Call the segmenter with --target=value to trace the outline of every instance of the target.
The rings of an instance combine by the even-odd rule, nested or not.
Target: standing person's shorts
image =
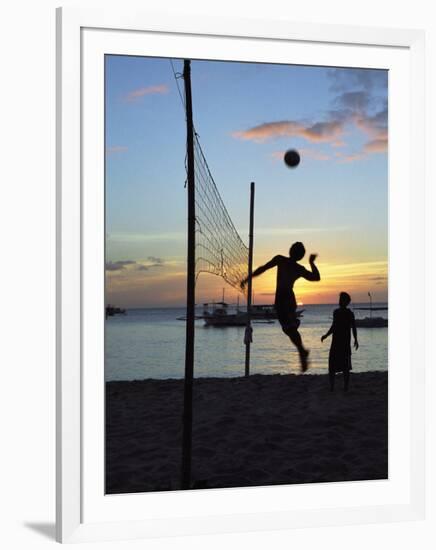
[[[329,373],[348,372],[352,370],[351,353],[351,348],[349,342],[343,340],[339,340],[339,343],[334,341],[332,343],[329,354]]]

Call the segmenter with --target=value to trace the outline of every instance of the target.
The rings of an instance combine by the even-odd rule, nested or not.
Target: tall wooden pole
[[[188,225],[187,238],[188,242],[187,253],[187,290],[186,323],[185,366],[184,389],[183,430],[182,453],[182,474],[181,483],[182,489],[189,489],[191,484],[192,438],[192,426],[194,354],[195,317],[195,182],[194,159],[194,135],[192,109],[191,76],[190,60],[184,60],[184,69],[183,73],[185,89],[187,135],[187,191],[188,213]]]
[[[245,344],[246,348],[245,361],[245,376],[248,377],[250,372],[250,346],[252,339],[251,314],[252,296],[252,278],[253,256],[254,234],[254,209],[255,187],[255,183],[251,181],[250,192],[250,207],[249,230],[249,243],[248,266],[247,302],[247,324],[245,334]]]

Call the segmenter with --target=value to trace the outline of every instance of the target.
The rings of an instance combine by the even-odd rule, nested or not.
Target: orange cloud
[[[356,116],[353,120],[357,128],[368,135],[370,139],[363,147],[362,154],[383,153],[387,151],[388,143],[387,114],[387,109],[384,109],[372,116]]]
[[[125,97],[125,101],[130,102],[134,102],[143,97],[147,95],[164,94],[168,93],[169,89],[166,84],[161,84],[159,85],[153,85],[145,87],[140,88],[127,93]]]
[[[368,142],[364,147],[364,152],[367,153],[383,153],[387,151],[388,144],[388,140],[386,139],[381,138],[379,139],[375,139],[371,141]]]
[[[331,147],[340,148],[345,146],[344,136],[349,127],[353,126],[367,136],[369,140],[359,152],[349,154],[343,153],[335,154],[339,162],[351,162],[362,159],[369,155],[376,153],[383,153],[387,151],[388,137],[388,112],[387,103],[377,111],[371,113],[367,112],[373,102],[368,90],[345,92],[339,95],[334,102],[338,108],[328,112],[326,121],[316,122],[309,122],[294,120],[286,120],[264,123],[247,129],[233,132],[232,136],[237,139],[248,140],[260,143],[276,138],[289,137],[300,138],[312,143],[328,143]],[[318,160],[329,160],[329,156],[324,153],[320,153],[306,149],[306,157]],[[273,158],[280,158],[281,152],[272,153]]]
[[[374,115],[370,116],[356,116],[352,117],[352,120],[356,126],[358,128],[374,139],[375,138],[380,138],[387,139],[387,109],[383,109]]]
[[[279,137],[299,137],[311,142],[327,142],[332,140],[336,140],[343,134],[343,121],[337,121],[319,122],[312,124],[306,124],[296,121],[276,121],[262,124],[243,131],[237,131],[232,134],[233,137],[245,140],[251,140],[257,142],[262,142]]]
[[[345,154],[341,152],[336,152],[335,155],[340,163],[346,163],[361,160],[367,157],[368,155],[378,153],[386,153],[388,146],[388,140],[383,138],[375,139],[370,141],[365,144],[360,152],[348,154]]]

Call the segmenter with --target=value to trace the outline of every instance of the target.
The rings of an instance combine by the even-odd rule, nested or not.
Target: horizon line
[[[120,307],[127,310],[152,309],[181,309],[186,307],[186,305],[160,306],[116,306],[116,305],[112,307]],[[309,306],[337,306],[339,302],[334,302],[330,303],[304,303],[296,306],[299,308]],[[386,301],[373,301],[372,304],[387,304],[390,302]],[[261,303],[257,304],[251,304],[256,306],[263,305],[269,305],[273,307],[274,303]],[[351,303],[358,304],[368,304],[367,301],[357,301]],[[201,307],[205,303],[201,303],[195,304],[195,307]],[[240,304],[240,308],[246,307],[246,304]],[[225,302],[229,304],[227,305],[232,305],[234,302]],[[206,302],[210,304],[214,302]],[[238,305],[235,301],[234,305]],[[111,303],[106,305],[112,305]],[[218,300],[216,303],[220,302]],[[352,304],[350,307],[352,308]]]

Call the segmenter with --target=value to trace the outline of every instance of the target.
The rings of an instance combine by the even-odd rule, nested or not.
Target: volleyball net
[[[222,277],[224,281],[240,292],[246,293],[241,289],[241,282],[248,276],[248,262],[249,250],[238,233],[224,203],[210,170],[194,127],[194,162],[195,184],[195,224],[196,280],[201,273],[209,273]],[[186,116],[186,96],[180,88],[178,80],[183,77],[182,73],[176,71],[173,60],[169,60],[183,108]]]
[[[196,276],[203,272],[210,273],[222,277],[224,281],[240,292],[242,292],[241,283],[248,275],[248,248],[242,240],[229,214],[217,187],[206,160],[197,135],[195,133],[194,144],[195,179],[196,259]]]

